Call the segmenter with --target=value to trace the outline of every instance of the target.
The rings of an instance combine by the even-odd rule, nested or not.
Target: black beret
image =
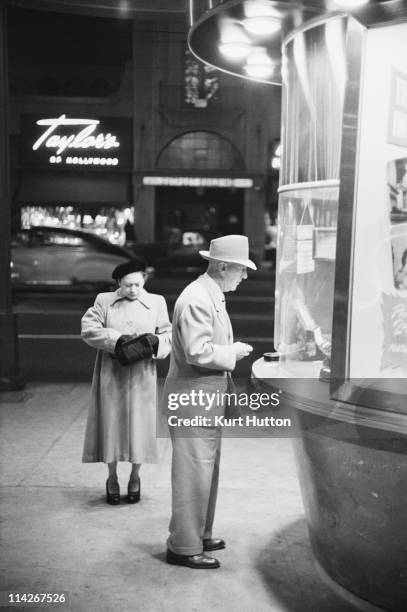
[[[140,259],[134,259],[127,262],[120,264],[113,270],[112,274],[112,278],[116,280],[120,280],[121,279],[128,274],[136,272],[144,272],[146,268],[146,265],[144,261]]]

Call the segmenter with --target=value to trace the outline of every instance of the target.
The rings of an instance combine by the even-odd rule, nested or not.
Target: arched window
[[[175,138],[166,145],[157,158],[156,165],[156,169],[201,170],[243,170],[245,166],[243,158],[241,154],[235,146],[228,140],[215,133],[204,131],[194,131],[185,133]]]

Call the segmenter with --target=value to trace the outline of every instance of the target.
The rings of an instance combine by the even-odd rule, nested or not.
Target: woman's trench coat
[[[157,390],[155,358],[145,359],[130,366],[122,366],[117,360],[112,358],[117,340],[122,334],[156,333],[159,341],[156,359],[164,358],[169,354],[171,346],[171,327],[165,300],[162,296],[149,293],[143,289],[137,299],[132,301],[122,296],[119,288],[116,292],[103,293],[98,295],[93,306],[87,310],[82,319],[82,337],[86,343],[98,350],[94,369],[89,410],[84,443],[83,462],[99,462],[128,461],[132,463],[157,463],[156,416]]]

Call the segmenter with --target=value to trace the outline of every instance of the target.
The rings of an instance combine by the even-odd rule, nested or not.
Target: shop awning
[[[113,174],[109,175],[96,173],[65,173],[43,172],[33,173],[24,173],[18,182],[14,201],[17,205],[42,203],[53,204],[84,204],[89,205],[106,204],[117,205],[130,203],[130,174]]]

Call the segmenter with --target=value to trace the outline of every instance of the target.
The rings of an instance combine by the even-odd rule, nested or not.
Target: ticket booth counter
[[[221,2],[192,26],[190,44],[200,58],[240,76],[248,76],[250,57],[233,67],[207,44],[214,20],[220,33],[227,17],[242,24],[254,6],[264,6],[271,21],[279,11],[283,22],[282,59],[275,75],[258,79],[272,84],[282,81],[282,158],[280,174],[274,334],[274,354],[253,363],[252,379],[260,389],[280,391],[284,405],[297,414],[300,435],[294,437],[299,477],[312,548],[321,573],[332,586],[367,607],[401,612],[407,609],[407,531],[405,523],[407,504],[407,254],[407,6],[401,2],[373,2],[353,13],[325,12],[314,2],[305,2],[293,13],[285,2],[243,2]],[[261,41],[263,58],[276,50],[274,37]],[[253,42],[246,33],[246,44]]]
[[[285,40],[284,51],[287,64],[283,126],[283,166],[280,183],[274,340],[277,353],[270,362],[263,358],[253,364],[252,376],[259,387],[281,389],[286,403],[297,411],[301,434],[294,439],[301,488],[312,547],[320,572],[334,587],[382,609],[402,612],[407,607],[407,531],[404,524],[407,507],[407,291],[403,284],[403,264],[407,251],[406,207],[403,199],[407,154],[406,132],[400,127],[401,115],[407,117],[406,97],[403,103],[401,91],[407,92],[407,26],[406,22],[368,29],[349,16],[336,16],[295,32]]]

